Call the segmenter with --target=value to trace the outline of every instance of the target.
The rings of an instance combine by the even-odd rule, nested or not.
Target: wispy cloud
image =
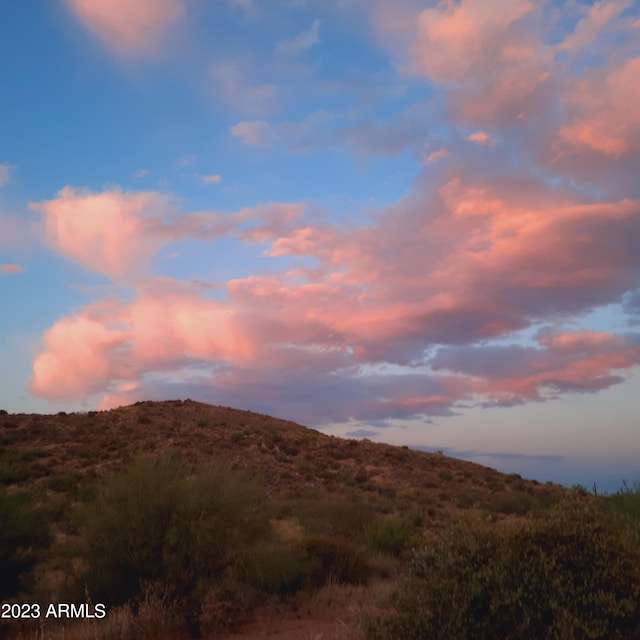
[[[467,140],[481,144],[492,146],[496,144],[496,140],[484,131],[476,131],[467,136]]]
[[[250,115],[260,115],[271,110],[274,106],[276,101],[276,86],[271,83],[253,83],[249,81],[238,63],[233,61],[224,60],[211,63],[209,70],[209,74],[214,83],[213,88],[215,99],[233,108],[238,112]]]
[[[0,187],[1,187],[9,182],[11,178],[11,165],[7,163],[0,163]]]
[[[18,264],[0,264],[0,275],[10,275],[17,274],[23,271],[23,267]]]
[[[213,174],[211,175],[202,176],[202,178],[201,178],[204,183],[209,184],[217,183],[221,181],[221,176],[218,174]]]
[[[232,126],[231,131],[232,135],[241,139],[246,145],[266,145],[274,139],[271,126],[267,121],[243,121]]]
[[[437,162],[451,155],[449,151],[445,149],[439,149],[429,154],[426,160],[429,164]]]
[[[320,28],[320,19],[315,19],[309,29],[303,31],[291,39],[278,41],[275,48],[276,53],[283,54],[296,53],[311,48],[320,42],[320,38],[319,34]]]
[[[178,160],[177,163],[179,167],[186,167],[194,165],[198,159],[196,155],[191,153],[182,155]]]

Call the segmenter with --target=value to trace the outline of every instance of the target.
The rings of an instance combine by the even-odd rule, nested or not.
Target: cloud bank
[[[408,1],[396,21],[380,24],[379,5],[371,4],[372,36],[406,62],[415,80],[437,93],[446,109],[431,112],[420,102],[384,127],[365,122],[324,137],[337,126],[333,113],[315,112],[297,121],[241,120],[230,131],[247,146],[281,143],[310,153],[323,147],[322,137],[368,156],[401,152],[423,136],[430,142],[409,193],[352,224],[300,202],[265,204],[230,212],[188,211],[166,194],[115,189],[94,193],[66,187],[51,199],[32,205],[41,215],[48,245],[61,256],[128,289],[129,297],[100,300],[60,320],[47,331],[33,367],[31,392],[53,400],[92,396],[103,409],[140,399],[185,396],[273,413],[314,425],[350,421],[370,423],[453,415],[463,406],[503,406],[548,401],[566,394],[595,393],[623,381],[640,360],[637,326],[640,273],[640,197],[636,176],[640,152],[640,93],[640,53],[633,47],[631,2],[611,0],[563,17],[568,26],[560,37],[555,29],[557,14],[547,3],[460,0],[424,8]],[[162,249],[185,239],[213,244],[224,238],[240,251],[251,248],[270,268],[208,284],[220,287],[217,298],[197,282],[160,277],[151,266]],[[241,113],[264,112],[273,97],[270,84],[246,85],[236,65],[225,63],[211,67],[211,74]],[[628,319],[628,331],[602,331],[580,325],[593,310],[615,304]],[[318,27],[286,42],[289,51],[313,45]],[[445,145],[431,132],[433,128],[447,131]]]

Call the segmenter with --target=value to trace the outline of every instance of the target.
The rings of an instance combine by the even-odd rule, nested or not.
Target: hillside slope
[[[217,460],[233,467],[250,469],[259,473],[267,491],[292,497],[309,495],[357,498],[374,504],[386,510],[421,505],[428,507],[430,525],[438,528],[464,512],[475,509],[520,513],[555,501],[567,491],[558,485],[525,480],[514,474],[507,475],[477,464],[437,454],[363,440],[352,440],[329,436],[295,423],[248,411],[179,400],[159,402],[143,402],[109,411],[50,415],[28,414],[0,414],[0,481],[4,484],[25,485],[57,478],[60,485],[81,483],[110,474],[140,455],[179,451],[192,461]]]

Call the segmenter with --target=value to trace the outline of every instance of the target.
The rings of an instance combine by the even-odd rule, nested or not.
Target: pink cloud
[[[474,392],[488,395],[494,402],[508,405],[534,399],[538,400],[554,396],[559,392],[593,392],[607,388],[624,380],[620,373],[640,364],[640,342],[636,336],[617,336],[603,332],[577,331],[579,332],[545,333],[538,338],[539,347],[505,346],[483,346],[442,348],[432,360],[432,366],[437,370],[444,370],[472,376]]]
[[[467,136],[467,140],[481,144],[492,146],[496,143],[495,139],[483,131],[476,131]]]
[[[38,203],[32,203],[31,207],[43,215],[46,242],[53,249],[87,269],[119,280],[141,270],[162,244],[162,239],[150,232],[156,218],[171,212],[171,205],[168,198],[153,192],[127,193],[116,189],[98,194],[76,191],[70,187],[64,187],[55,199]]]
[[[23,267],[18,264],[0,264],[0,275],[10,275],[17,274],[23,271]]]
[[[556,353],[570,354],[577,353],[588,353],[605,349],[616,348],[624,343],[624,339],[606,332],[585,331],[566,333],[557,333],[543,334],[538,338],[538,342]]]
[[[169,370],[197,359],[214,363],[231,357],[238,362],[251,361],[254,351],[253,341],[243,331],[241,322],[234,313],[212,300],[203,300],[191,294],[165,288],[162,292],[156,291],[154,296],[149,296],[142,291],[132,304],[114,303],[96,305],[77,315],[60,320],[45,334],[43,350],[34,360],[31,388],[34,393],[53,398],[72,397],[82,393],[93,393],[118,384],[120,390],[134,388],[134,383],[143,372]]]
[[[47,331],[44,338],[44,351],[37,355],[33,364],[33,375],[29,385],[32,393],[58,399],[77,397],[81,395],[100,392],[112,377],[126,375],[126,367],[118,361],[118,350],[124,346],[126,339],[126,332],[106,326],[100,319],[93,319],[90,313],[84,313],[74,317],[63,318]]]
[[[35,359],[32,389],[43,396],[58,397],[75,393],[106,393],[103,406],[170,389],[166,383],[152,381],[162,371],[181,379],[190,366],[207,367],[211,374],[176,383],[175,389],[196,388],[211,398],[223,393],[239,402],[249,388],[252,405],[274,409],[276,401],[301,411],[304,385],[342,385],[340,400],[332,409],[314,408],[314,420],[383,419],[393,416],[448,415],[458,402],[477,392],[500,404],[539,398],[542,391],[563,392],[602,389],[623,379],[618,372],[635,365],[637,350],[628,340],[601,333],[558,333],[539,337],[542,353],[526,351],[523,361],[506,375],[491,375],[490,369],[472,371],[465,365],[476,341],[502,336],[558,313],[571,313],[616,300],[631,285],[629,274],[640,272],[640,258],[631,245],[640,223],[640,204],[628,201],[583,205],[557,199],[556,195],[498,188],[491,183],[473,184],[461,178],[450,180],[428,205],[409,200],[388,209],[375,226],[348,230],[329,224],[300,226],[300,208],[273,207],[260,212],[265,227],[259,237],[270,242],[272,255],[314,256],[319,262],[319,268],[228,280],[225,301],[206,300],[195,289],[182,286],[141,287],[135,300],[95,310],[58,322],[46,336],[44,351]],[[427,365],[424,354],[436,344],[459,345],[463,379],[438,382],[427,370],[406,381],[404,389],[380,374],[359,377],[360,366],[388,363],[414,367]],[[67,378],[60,374],[67,368],[83,372]],[[193,232],[198,222],[190,217],[185,231]],[[128,391],[116,386],[135,382],[139,385]],[[512,368],[518,362],[508,353]]]
[[[231,128],[232,135],[241,139],[245,144],[252,145],[263,145],[269,143],[272,138],[271,125],[265,121],[244,121],[238,123]]]
[[[133,2],[126,0],[65,0],[67,5],[80,21],[110,49],[122,54],[149,54],[159,46],[162,37],[169,28],[181,20],[184,14],[183,0],[137,0]]]
[[[449,151],[445,149],[440,149],[429,154],[426,160],[428,164],[434,163],[451,155]]]
[[[88,270],[102,274],[112,279],[133,281],[142,276],[151,258],[165,245],[175,240],[188,237],[212,241],[222,236],[242,235],[247,240],[252,233],[256,242],[260,235],[271,238],[277,229],[283,229],[305,210],[305,205],[297,203],[274,203],[245,208],[233,213],[207,212],[181,213],[168,196],[154,192],[124,192],[116,188],[98,194],[64,187],[54,199],[29,205],[43,215],[45,241],[52,249]]]
[[[306,384],[343,385],[340,404],[324,414],[336,420],[365,415],[377,420],[392,416],[445,415],[474,393],[503,404],[545,397],[549,394],[604,388],[622,380],[622,372],[637,364],[637,346],[627,338],[592,332],[540,334],[536,349],[496,351],[484,358],[477,342],[508,336],[511,332],[615,302],[637,285],[640,263],[636,240],[640,235],[640,201],[629,199],[584,203],[570,194],[504,175],[464,177],[453,164],[441,175],[427,177],[410,196],[378,212],[367,226],[349,227],[306,217],[304,204],[274,204],[244,209],[228,215],[170,213],[148,225],[151,238],[232,236],[243,242],[267,242],[266,253],[275,260],[286,256],[313,257],[315,266],[227,280],[224,299],[210,300],[199,287],[185,283],[140,281],[133,301],[108,303],[59,321],[46,335],[43,350],[34,361],[33,391],[50,398],[103,392],[107,403],[171,388],[156,376],[175,377],[175,389],[196,388],[241,399],[244,389],[259,406],[270,406],[269,396],[301,408],[294,396]],[[80,217],[72,206],[95,208],[127,230],[148,201],[109,192],[95,196],[66,191],[57,198],[63,213],[49,209],[55,228],[75,230],[69,237],[89,238],[102,269],[112,263],[90,216]],[[457,368],[463,375],[456,383],[434,380],[428,354],[436,344],[459,350],[457,366],[445,362],[446,351],[432,363],[435,368]],[[380,368],[389,363],[408,368],[415,377],[404,390],[378,372],[361,376],[362,367]],[[145,228],[133,225],[131,232],[115,234],[116,265],[127,264],[127,249]],[[57,243],[81,263],[90,260],[61,232]],[[321,420],[322,408],[318,406],[314,419]],[[135,390],[118,386],[137,383]]]
[[[549,76],[547,68],[552,58],[552,51],[542,43],[533,29],[531,18],[540,10],[531,0],[517,0],[506,5],[498,0],[479,2],[472,0],[462,0],[456,3],[443,0],[434,8],[424,9],[417,17],[417,35],[414,42],[413,50],[418,67],[432,81],[450,88],[451,106],[465,118],[480,123],[490,123],[500,119],[513,119],[526,108],[527,101]]]
[[[629,60],[606,73],[599,70],[589,72],[585,78],[573,82],[568,94],[568,99],[574,115],[571,123],[560,127],[559,134],[560,140],[568,145],[570,151],[580,152],[585,149],[593,150],[608,156],[620,156],[633,152],[640,151],[640,114],[636,106],[640,101],[640,56]]]
[[[221,176],[218,174],[211,174],[213,175],[202,176],[202,181],[206,184],[210,184],[217,183],[221,181]]]

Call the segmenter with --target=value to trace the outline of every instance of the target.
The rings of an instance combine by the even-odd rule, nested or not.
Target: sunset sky
[[[12,412],[54,412],[112,408],[144,399],[186,398],[267,413],[340,435],[435,449],[523,476],[615,490],[623,479],[640,482],[640,0],[170,0],[33,0],[0,4],[0,407]]]

